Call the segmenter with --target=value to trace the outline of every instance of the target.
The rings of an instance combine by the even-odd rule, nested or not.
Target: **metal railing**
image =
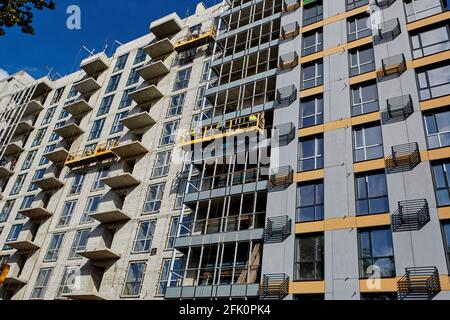
[[[401,32],[401,30],[398,18],[394,18],[396,19],[392,19],[385,21],[378,26],[378,30],[376,35],[374,37],[374,41],[376,44],[380,44],[386,42],[394,40]]]
[[[415,267],[405,268],[405,275],[397,282],[399,300],[430,300],[441,291],[439,272],[437,267]]]
[[[90,162],[90,160],[95,161],[98,157],[102,157],[106,155],[110,156],[114,156],[111,150],[119,145],[119,141],[115,140],[110,140],[105,142],[99,143],[91,148],[81,148],[76,151],[69,154],[66,160],[65,164],[70,164],[78,162],[85,160]]]
[[[395,232],[410,231],[420,230],[422,227],[430,221],[429,207],[426,199],[417,199],[415,200],[409,200],[398,202],[398,208],[395,213],[392,214],[391,219],[392,230]]]
[[[387,172],[388,174],[409,171],[413,170],[421,161],[420,150],[419,152],[418,142],[404,144],[391,147],[392,155],[387,158],[385,162],[386,162]]]
[[[244,214],[231,216],[197,220],[188,222],[183,222],[182,229],[183,227],[182,233],[179,237],[184,237],[204,235],[225,232],[233,232],[247,230],[256,230],[254,229],[264,228],[265,212],[256,212],[254,213]]]
[[[383,124],[388,124],[396,122],[405,120],[414,112],[412,100],[411,95],[404,95],[402,96],[395,97],[387,100],[387,109],[382,112],[382,116]]]
[[[262,282],[260,288],[260,298],[264,300],[281,300],[286,297],[289,293],[289,277],[285,274],[282,273],[278,274],[267,274],[263,276]]]
[[[186,36],[179,39],[175,41],[173,45],[176,51],[178,51],[182,48],[188,50],[192,47],[203,45],[215,39],[217,32],[217,27],[213,26],[205,30],[197,32],[196,31],[192,32]]]
[[[293,176],[294,172],[291,166],[285,166],[278,168],[274,169],[270,175],[269,180],[269,188],[268,188],[271,192],[284,190],[290,185],[293,183]]]

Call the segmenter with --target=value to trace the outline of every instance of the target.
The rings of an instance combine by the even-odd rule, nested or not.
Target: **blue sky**
[[[62,0],[55,0],[57,8],[53,11],[46,10],[41,12],[35,12],[34,22],[35,36],[23,34],[18,27],[6,29],[6,36],[0,36],[0,78],[2,78],[2,69],[11,74],[23,69],[36,78],[47,75],[46,64],[63,76],[77,70],[81,59],[89,54],[85,51],[79,51],[82,45],[96,52],[103,51],[104,47],[108,44],[107,54],[111,54],[115,40],[124,43],[146,34],[151,21],[175,11],[183,19],[189,9],[190,14],[194,13],[197,0]],[[66,26],[67,15],[66,10],[69,5],[78,5],[81,10],[81,30],[69,30]],[[210,6],[222,0],[204,0],[205,5]]]

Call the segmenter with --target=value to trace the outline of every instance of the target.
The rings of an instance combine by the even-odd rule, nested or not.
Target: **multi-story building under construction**
[[[450,17],[445,0],[227,0],[210,8],[198,4],[195,14],[182,20],[174,13],[151,23],[149,34],[119,47],[111,58],[100,52],[81,61],[80,71],[55,80],[34,79],[23,71],[0,81],[0,188],[0,264],[2,271],[0,292],[3,299],[286,299],[364,300],[373,299],[450,299]]]

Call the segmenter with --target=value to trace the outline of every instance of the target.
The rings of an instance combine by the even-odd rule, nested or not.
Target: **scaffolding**
[[[100,161],[115,157],[115,155],[112,151],[112,149],[118,146],[119,142],[116,140],[109,140],[111,141],[104,142],[97,144],[91,148],[81,148],[74,152],[69,154],[64,164],[70,168],[77,167],[91,163]]]

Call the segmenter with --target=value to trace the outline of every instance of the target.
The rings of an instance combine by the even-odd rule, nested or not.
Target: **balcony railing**
[[[387,158],[386,161],[387,173],[389,174],[403,172],[412,170],[421,162],[421,158],[419,149],[417,141],[416,143],[411,143],[395,146],[392,147],[392,155]]]
[[[433,266],[434,267],[413,267],[405,269],[405,275],[397,282],[398,290],[398,296],[399,300],[432,300],[441,290],[439,272],[437,268]]]
[[[264,170],[268,170],[265,168],[253,168],[251,169],[243,170],[230,173],[218,174],[213,176],[205,177],[196,176],[191,178],[189,182],[189,188],[187,193],[192,193],[196,192],[207,191],[220,188],[228,187],[261,181],[267,180],[267,175],[264,175]]]
[[[265,243],[281,243],[291,235],[292,224],[292,220],[287,216],[281,216],[277,217],[272,217],[267,219],[266,228],[264,234],[264,239]]]
[[[387,109],[382,112],[382,116],[383,124],[388,124],[406,120],[414,111],[412,101],[411,95],[405,95],[403,96],[395,97],[387,100]]]
[[[196,268],[174,269],[172,272],[172,279],[176,279],[171,282],[171,286],[181,287],[184,286],[196,286],[194,287],[217,285],[246,284],[250,284],[257,283],[259,279],[260,264],[247,265],[247,263],[243,261],[243,262],[235,264],[235,267],[231,262],[230,264],[222,263],[222,266],[215,266],[200,268]]]
[[[206,219],[201,219],[185,223],[182,224],[181,228],[180,237],[198,236],[202,235],[213,234],[224,232],[234,232],[238,231],[259,229],[264,227],[265,212],[259,212],[255,213],[245,214],[231,216]]]
[[[297,53],[298,52],[291,52],[280,56],[279,61],[279,66],[282,70],[295,68],[299,63],[299,57]]]
[[[379,44],[394,40],[401,32],[401,30],[398,18],[394,18],[396,19],[391,19],[384,22],[379,25],[377,33],[374,37],[374,40],[375,44]]]
[[[71,168],[80,166],[114,157],[115,155],[112,151],[112,149],[118,146],[119,142],[115,140],[111,140],[109,141],[100,143],[96,145],[91,148],[82,148],[74,152],[69,154],[66,160],[65,165]]]
[[[375,0],[375,4],[380,8],[386,8],[388,7],[396,1],[394,0]]]
[[[281,300],[285,298],[289,293],[289,277],[285,274],[279,273],[281,274],[267,274],[263,276],[262,282],[260,288],[260,298],[264,300]]]
[[[275,145],[281,146],[285,146],[295,139],[295,133],[296,129],[293,123],[287,123],[279,125],[278,125],[274,127],[272,137],[273,140],[276,140],[277,143]]]
[[[402,74],[406,69],[406,63],[405,58],[403,54],[399,54],[397,55],[382,59],[382,69],[379,73],[379,78],[392,77],[396,77]]]
[[[188,146],[197,143],[209,141],[231,135],[238,135],[236,134],[252,131],[258,131],[262,133],[265,127],[264,113],[257,114],[253,114],[249,116],[241,117],[226,121],[224,126],[217,123],[215,124],[206,126],[193,130],[184,137],[180,143],[183,146]]]
[[[299,35],[300,31],[300,24],[296,21],[283,26],[282,25],[281,32],[281,36],[284,40],[288,39],[292,39]]]
[[[429,207],[426,199],[418,199],[416,200],[409,200],[398,202],[398,210],[392,214],[391,221],[392,229],[394,232],[411,231],[419,230],[430,221]]]
[[[287,189],[293,182],[293,176],[294,172],[291,166],[285,166],[279,168],[273,169],[270,175],[269,180],[269,191],[273,192],[277,191],[281,191]]]
[[[276,97],[278,104],[282,105],[287,104],[285,105],[289,105],[295,101],[296,101],[297,97],[297,93],[298,91],[295,85],[292,85],[277,89]]]

